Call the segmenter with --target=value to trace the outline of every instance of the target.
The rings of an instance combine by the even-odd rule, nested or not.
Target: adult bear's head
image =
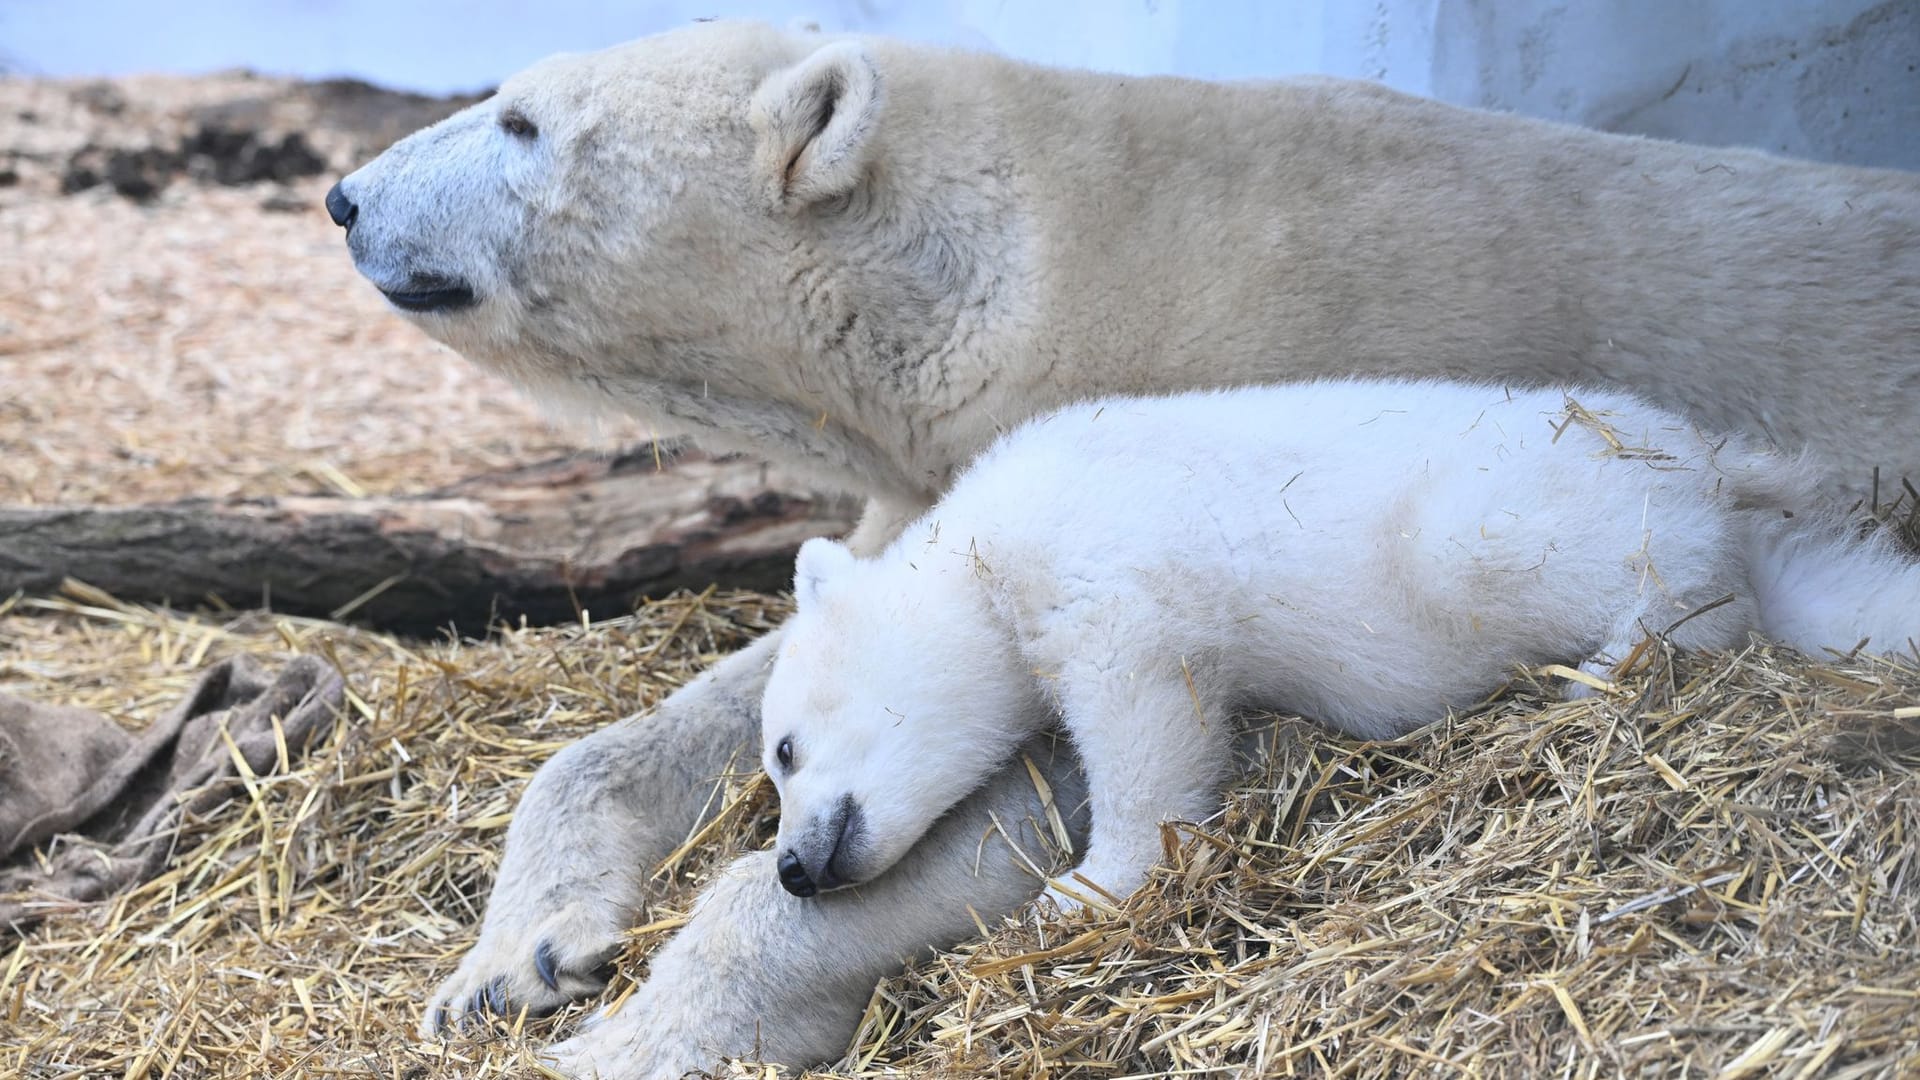
[[[973,252],[1004,197],[1005,172],[994,170],[989,136],[952,141],[961,125],[943,125],[927,81],[913,79],[907,57],[943,55],[881,41],[782,31],[754,23],[707,23],[595,53],[553,57],[508,80],[496,95],[402,141],[340,182],[326,200],[361,273],[429,334],[546,397],[611,407],[676,431],[729,434],[758,449],[784,448],[865,474],[858,457],[898,458],[897,452],[870,446],[876,426],[899,426],[899,406],[951,381],[926,364],[951,350],[963,311],[980,318],[986,284]]]

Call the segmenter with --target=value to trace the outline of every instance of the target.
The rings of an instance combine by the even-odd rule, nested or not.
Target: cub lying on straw
[[[1430,382],[1346,381],[1082,404],[1023,426],[988,449],[934,509],[870,562],[829,541],[809,541],[797,559],[797,603],[764,697],[765,764],[781,795],[779,875],[800,896],[869,879],[898,859],[935,819],[984,780],[1027,736],[1036,701],[1053,706],[1088,768],[1093,826],[1080,876],[1119,897],[1138,887],[1160,850],[1158,822],[1208,816],[1229,760],[1231,714],[1246,706],[1302,714],[1362,736],[1395,736],[1487,695],[1518,667],[1565,660],[1600,682],[1647,631],[1696,650],[1735,647],[1755,628],[1806,651],[1871,642],[1895,650],[1920,633],[1920,570],[1878,541],[1853,539],[1836,519],[1789,518],[1783,511],[1813,503],[1800,469],[1739,439],[1711,440],[1674,415],[1613,392],[1528,391]]]

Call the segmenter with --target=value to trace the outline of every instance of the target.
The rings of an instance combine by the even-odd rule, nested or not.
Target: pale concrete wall
[[[1609,129],[1703,143],[1747,145],[1815,159],[1920,169],[1920,0],[1593,0],[1555,3],[1542,0],[1439,0],[1430,92],[1446,100],[1507,109]]]
[[[879,32],[1001,51],[1034,60],[1126,72],[1245,77],[1317,72],[1375,79],[1412,92],[1601,127],[1707,143],[1749,145],[1816,159],[1920,168],[1920,0],[646,0],[165,0],[0,0],[0,59],[33,74],[103,74],[243,65],[301,75],[349,74],[401,86],[440,91],[483,87],[552,50],[594,48],[710,15],[817,19],[826,29]]]
[[[1379,80],[1397,88],[1457,103],[1504,109],[1601,128],[1711,144],[1753,146],[1813,159],[1920,169],[1920,0],[1134,0],[1057,0],[1051,3],[957,0],[955,21],[1009,54],[1135,73],[1178,72],[1229,78],[1316,71]]]

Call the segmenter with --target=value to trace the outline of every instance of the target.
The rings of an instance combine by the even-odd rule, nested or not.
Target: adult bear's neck
[[[1487,177],[1527,177],[1562,138],[1536,122],[1451,108],[1360,83],[1315,78],[1283,83],[1216,83],[1047,69],[989,57],[877,44],[888,79],[887,131],[880,151],[892,254],[856,285],[861,319],[849,319],[843,375],[851,398],[867,405],[853,420],[878,444],[900,429],[914,432],[904,465],[934,493],[1006,425],[1094,393],[1148,393],[1357,373],[1406,376],[1523,374],[1580,342],[1583,322],[1567,314],[1565,261],[1513,252],[1515,221],[1540,210],[1514,205],[1540,185],[1491,189]],[[1592,229],[1573,203],[1549,216],[1558,237],[1569,242]]]
[[[1374,236],[1373,200],[1392,200],[1404,176],[1417,175],[1453,151],[1382,114],[1422,105],[1375,87],[1315,79],[1296,82],[1216,83],[1176,78],[1137,78],[1018,67],[1003,93],[1009,154],[1019,163],[1018,198],[1033,235],[1022,252],[1033,311],[1045,313],[1018,345],[1046,359],[1021,365],[1066,370],[1100,364],[1109,389],[1147,392],[1192,388],[1249,371],[1299,373],[1316,365],[1343,374],[1349,357],[1302,355],[1355,339],[1348,293],[1382,290],[1376,257],[1415,239]]]
[[[1593,229],[1577,202],[1551,185],[1523,182],[1544,167],[1541,154],[1561,154],[1565,134],[1537,122],[1452,108],[1365,84],[1319,78],[1267,83],[1211,83],[1171,78],[1130,78],[1008,64],[990,68],[985,116],[995,152],[980,166],[1009,170],[1011,238],[993,232],[994,319],[971,342],[975,397],[946,419],[948,444],[978,450],[998,426],[1092,393],[1152,393],[1333,375],[1523,375],[1586,341],[1578,310],[1569,307],[1567,259],[1535,253],[1515,224],[1536,221],[1576,248]],[[1533,205],[1552,196],[1553,213]]]
[[[1433,155],[1435,146],[1391,148],[1364,114],[1408,100],[1368,87],[1315,80],[1297,84],[1224,84],[1055,70],[974,55],[963,58],[936,53],[890,57],[889,119],[908,123],[909,137],[892,135],[883,153],[908,204],[919,253],[904,264],[954,273],[950,282],[923,275],[916,292],[890,291],[911,315],[889,325],[938,328],[916,344],[905,404],[920,407],[921,474],[961,466],[1006,426],[1092,393],[1151,393],[1350,370],[1352,328],[1343,301],[1380,283],[1355,266],[1372,258],[1347,249],[1369,239],[1344,236],[1340,210],[1305,212],[1352,177],[1383,172],[1378,154]],[[850,367],[871,372],[879,360],[866,356]]]

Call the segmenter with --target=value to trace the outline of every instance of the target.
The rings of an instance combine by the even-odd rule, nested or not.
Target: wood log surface
[[[790,587],[793,551],[808,537],[845,533],[858,518],[857,500],[809,494],[797,479],[764,462],[683,452],[664,458],[645,446],[616,457],[573,457],[476,477],[424,495],[380,497],[309,496],[222,500],[194,499],[134,506],[0,507],[0,595],[52,593],[73,578],[125,600],[188,607],[209,603],[339,619],[402,633],[429,634],[446,627],[477,636],[494,620],[545,622],[624,613],[643,597],[710,585],[768,590]]]

